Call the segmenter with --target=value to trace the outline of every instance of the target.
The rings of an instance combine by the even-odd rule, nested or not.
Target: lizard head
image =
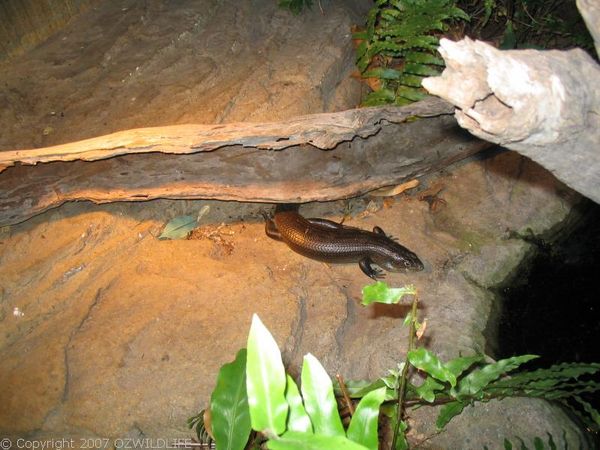
[[[387,271],[395,272],[420,271],[424,269],[424,265],[417,255],[413,252],[399,244],[395,243],[398,248],[393,251],[388,253],[385,258],[374,262]]]

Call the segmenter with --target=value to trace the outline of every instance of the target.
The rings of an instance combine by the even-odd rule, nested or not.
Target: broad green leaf
[[[522,355],[501,360],[484,366],[470,373],[460,381],[456,391],[451,393],[457,397],[468,396],[482,396],[482,389],[495,380],[526,362],[539,357],[535,355]]]
[[[163,240],[171,240],[184,239],[197,225],[197,219],[194,217],[185,215],[176,217],[169,221],[166,225],[158,239]]]
[[[287,429],[291,431],[312,433],[312,425],[309,417],[304,407],[301,395],[296,384],[291,376],[287,375],[286,397],[289,407],[289,412]]]
[[[257,431],[265,433],[269,437],[278,436],[285,431],[288,408],[288,404],[285,398],[286,376],[279,349],[273,337],[255,313],[252,320],[247,346],[246,383],[252,428]]]
[[[271,450],[367,450],[367,448],[348,439],[344,436],[329,436],[316,434],[292,432],[285,433],[282,437],[276,440],[269,440],[266,447]]]
[[[353,441],[373,450],[378,450],[378,420],[380,407],[385,399],[386,392],[386,388],[384,387],[370,392],[361,399],[352,417],[347,433],[347,437]]]
[[[457,381],[455,375],[443,365],[441,361],[434,354],[422,347],[408,352],[408,359],[412,365],[425,372],[437,380],[450,383],[451,386],[455,386]]]
[[[331,436],[344,436],[345,434],[337,407],[337,403],[334,396],[332,383],[330,378],[320,363],[313,355],[309,353],[304,358],[301,376],[301,389],[304,402],[305,408],[312,422],[315,434]]]
[[[363,296],[361,304],[365,306],[375,303],[398,304],[405,295],[416,295],[416,290],[413,285],[409,285],[399,288],[391,288],[384,282],[379,281],[370,285],[364,286],[362,290],[362,296]]]
[[[476,356],[464,357],[459,357],[451,360],[445,363],[445,367],[453,373],[457,378],[466,370],[474,364],[485,360],[484,355],[474,355]]]
[[[423,383],[419,386],[416,389],[417,394],[424,400],[430,403],[435,400],[435,392],[444,388],[444,385],[438,382],[431,377],[427,377]]]
[[[444,428],[451,419],[462,412],[466,404],[459,401],[454,401],[444,405],[440,410],[440,412],[436,421],[436,427],[440,430]]]
[[[251,428],[246,389],[246,349],[241,349],[233,362],[223,365],[218,373],[216,386],[211,396],[210,407],[212,422],[212,431],[218,448],[230,450],[237,449],[244,449],[248,441]]]
[[[513,447],[511,441],[505,438],[503,443],[504,447],[505,450],[512,450]]]
[[[401,375],[402,372],[406,363],[405,362],[398,363],[398,369],[389,369],[388,371],[389,375],[380,378],[383,382],[389,389],[396,390],[399,388]]]
[[[537,450],[545,450],[545,446],[543,441],[540,437],[536,436],[535,438],[534,436],[534,448]]]

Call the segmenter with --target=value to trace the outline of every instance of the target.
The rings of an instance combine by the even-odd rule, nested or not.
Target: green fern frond
[[[404,57],[405,61],[418,63],[422,65],[429,65],[444,66],[444,60],[437,56],[430,53],[413,51],[411,52],[406,52]]]
[[[420,84],[423,77],[438,75],[444,63],[437,53],[439,42],[439,34],[447,30],[450,22],[460,20],[469,20],[469,16],[457,6],[455,0],[377,0],[367,17],[365,30],[354,34],[354,38],[363,40],[357,49],[356,65],[364,78],[376,77],[382,80],[382,92],[369,94],[363,104],[368,105],[387,103],[404,104],[424,98],[426,94]],[[391,59],[394,66],[400,66],[402,61],[406,63],[401,69],[388,72]],[[376,62],[375,57],[384,58]],[[379,63],[384,65],[376,67]]]
[[[412,88],[408,86],[400,86],[396,91],[396,104],[401,106],[402,105],[408,104],[413,102],[422,100],[428,96],[422,89],[418,89]]]
[[[382,88],[367,95],[367,96],[363,102],[363,106],[377,106],[386,104],[393,103],[396,97],[395,91],[386,88]]]
[[[368,70],[363,73],[364,78],[378,78],[382,80],[400,80],[401,72],[397,70],[389,68],[384,68],[380,67],[374,69]]]

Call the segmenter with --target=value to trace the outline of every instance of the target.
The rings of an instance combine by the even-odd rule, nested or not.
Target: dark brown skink
[[[347,226],[325,219],[305,218],[299,214],[297,205],[277,205],[273,219],[266,217],[265,231],[268,236],[274,239],[285,242],[291,249],[302,255],[312,259],[330,263],[349,263],[358,262],[361,269],[366,275],[374,279],[383,278],[382,272],[371,265],[374,264],[384,269],[392,272],[419,271],[423,269],[423,264],[416,254],[401,245],[385,234],[381,228],[375,226],[372,232]]]

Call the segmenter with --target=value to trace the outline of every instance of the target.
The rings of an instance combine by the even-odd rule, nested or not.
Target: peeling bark
[[[422,84],[428,91],[445,99],[457,106],[455,115],[459,124],[476,136],[517,151],[543,165],[564,182],[600,204],[600,80],[600,67],[583,50],[557,51],[516,50],[501,51],[485,43],[466,38],[458,42],[442,39],[440,49],[447,66],[442,75],[425,79]],[[586,0],[577,2],[595,39],[598,49],[599,36],[600,6]]]
[[[389,107],[379,107],[349,110],[335,113],[312,114],[278,122],[262,123],[237,123],[210,125],[195,125],[195,124],[133,129],[71,143],[38,149],[6,151],[0,152],[0,172],[15,164],[36,164],[41,162],[82,160],[93,161],[128,154],[150,153],[155,152],[177,154],[189,154],[216,150],[222,147],[237,145],[259,149],[279,150],[294,146],[309,144],[320,149],[331,149],[356,137],[367,138],[379,132],[386,123],[401,123],[413,117],[432,117],[452,113],[452,106],[441,100],[433,97],[403,108]]]

